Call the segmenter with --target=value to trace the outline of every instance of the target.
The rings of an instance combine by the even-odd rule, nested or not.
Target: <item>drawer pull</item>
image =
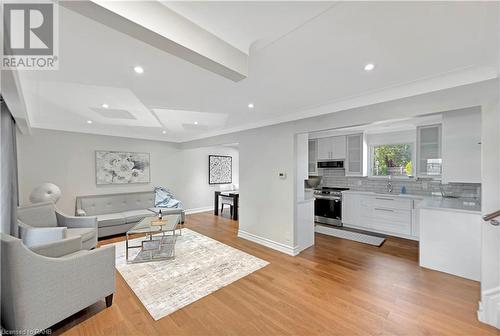
[[[390,212],[394,212],[394,210],[381,208],[375,208],[375,210],[382,211]]]
[[[394,199],[390,198],[376,197],[376,199],[381,200],[385,200],[394,201]]]

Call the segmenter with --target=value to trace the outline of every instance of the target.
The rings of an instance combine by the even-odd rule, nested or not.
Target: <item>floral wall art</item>
[[[150,157],[149,153],[122,152],[106,151],[95,151],[96,167],[96,185],[112,184],[150,183]]]
[[[209,155],[209,184],[227,184],[232,183],[232,156]]]

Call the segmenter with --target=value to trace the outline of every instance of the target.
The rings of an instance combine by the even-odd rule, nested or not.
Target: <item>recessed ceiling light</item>
[[[108,109],[109,107],[109,105],[104,103],[103,105],[102,103],[102,108]]]
[[[364,67],[364,70],[367,71],[372,71],[375,67],[376,66],[372,63],[368,63],[370,64],[366,64]]]
[[[196,125],[198,125],[198,122],[196,121],[193,123]]]
[[[87,124],[91,124],[94,122],[91,120],[87,120],[87,122],[86,120]]]
[[[140,74],[144,73],[144,69],[140,66],[135,66],[134,69],[135,72],[139,74]]]
[[[163,129],[162,134],[166,134],[167,133],[165,129],[164,131]]]
[[[249,103],[248,106],[248,108],[252,109],[253,107],[254,109],[254,104],[253,103]]]

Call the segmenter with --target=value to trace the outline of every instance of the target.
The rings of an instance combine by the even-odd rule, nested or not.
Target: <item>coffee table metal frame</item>
[[[180,215],[175,214],[173,215],[164,215],[163,219],[168,221],[165,225],[151,225],[152,221],[157,220],[157,216],[146,217],[126,232],[126,263],[136,263],[171,259],[175,258],[175,245],[177,236],[182,235],[182,227]],[[138,248],[142,249],[139,253],[149,252],[149,259],[133,260],[129,260],[129,249],[133,249]],[[145,240],[142,240],[140,245],[130,245],[130,235],[134,235],[136,234],[145,234]],[[161,252],[166,252],[170,252],[165,256],[161,256]],[[175,233],[179,229],[179,234]],[[167,250],[171,248],[171,252]],[[156,235],[161,233],[161,235]]]

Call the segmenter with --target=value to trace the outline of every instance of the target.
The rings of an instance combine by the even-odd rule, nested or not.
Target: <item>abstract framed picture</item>
[[[209,155],[209,184],[228,184],[232,183],[232,157],[230,156],[213,155]]]
[[[96,185],[116,184],[150,183],[150,153],[107,151],[95,151],[96,175]]]

